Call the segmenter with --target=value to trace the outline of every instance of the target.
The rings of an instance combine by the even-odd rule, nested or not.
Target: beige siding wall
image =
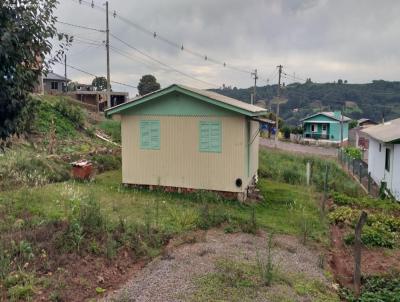
[[[246,157],[245,126],[246,120],[243,116],[231,117],[206,117],[184,116],[150,116],[122,115],[122,140],[123,182],[133,184],[158,185],[223,191],[240,192],[244,190],[248,180],[245,162]],[[220,120],[222,125],[222,153],[209,153],[199,152],[199,122],[203,120]],[[160,150],[140,150],[139,120],[159,120],[161,137],[160,144]],[[251,171],[257,170],[258,154],[253,156]],[[251,154],[258,152],[258,138],[252,143]],[[243,181],[243,188],[237,188],[234,181],[240,177]]]
[[[250,124],[250,174],[249,181],[251,180],[254,175],[256,175],[258,169],[259,155],[259,122],[253,121],[251,121]]]

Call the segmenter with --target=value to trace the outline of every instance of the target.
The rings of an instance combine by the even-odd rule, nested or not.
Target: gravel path
[[[185,301],[184,298],[194,292],[196,288],[192,280],[198,277],[214,271],[214,264],[217,259],[226,258],[239,261],[255,260],[258,252],[265,253],[267,244],[267,234],[263,233],[256,236],[242,233],[226,234],[221,230],[212,230],[205,232],[197,232],[197,242],[190,244],[184,244],[174,248],[174,241],[170,245],[167,254],[159,257],[150,263],[136,276],[123,287],[104,300],[107,301],[117,301],[154,302]],[[291,236],[274,236],[275,246],[273,250],[274,261],[282,272],[301,273],[311,279],[315,279],[326,283],[327,281],[318,265],[319,253],[299,243],[297,239]]]
[[[331,147],[326,147],[310,145],[305,145],[287,142],[278,141],[277,148],[281,150],[304,154],[317,155],[322,156],[337,157],[337,148]],[[275,143],[273,139],[260,138],[260,145],[269,148],[275,148]]]

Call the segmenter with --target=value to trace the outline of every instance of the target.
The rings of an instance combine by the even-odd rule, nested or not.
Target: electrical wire
[[[144,56],[173,71],[187,77],[192,79],[203,83],[204,84],[214,87],[219,87],[214,84],[197,78],[193,76],[175,68],[155,58],[143,51],[131,45],[113,34],[110,34],[110,36],[117,40],[128,47],[139,53]]]
[[[79,68],[71,65],[69,64],[65,64],[61,62],[57,62],[57,63],[65,66],[65,65],[70,68],[80,72],[94,77],[98,77],[98,76],[94,74]],[[123,83],[116,81],[109,81],[112,83],[128,87],[137,89],[137,87],[132,85]]]
[[[105,33],[107,31],[103,30],[97,29],[85,26],[73,24],[70,23],[57,20],[56,21],[56,22],[61,24],[73,27],[89,30]]]
[[[155,31],[150,30],[135,22],[118,14],[115,10],[114,12],[109,12],[109,15],[120,20],[130,26],[148,35],[165,43],[182,51],[184,51],[203,60],[219,65],[223,67],[232,69],[242,73],[251,74],[253,70],[245,70],[244,68],[240,68],[233,65],[229,64],[225,61],[215,59],[206,54],[201,53],[197,51],[184,46],[184,44],[173,41]],[[95,4],[94,1],[78,0],[70,0],[76,3],[83,4],[89,7],[98,9],[104,12],[106,9],[102,7]]]

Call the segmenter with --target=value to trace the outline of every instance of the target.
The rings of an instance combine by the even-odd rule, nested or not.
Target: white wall
[[[400,144],[395,144],[394,147],[393,166],[392,185],[392,194],[395,195],[395,198],[400,201]]]
[[[368,153],[368,170],[371,174],[372,179],[377,183],[380,184],[380,182],[384,179],[385,159],[385,151],[383,147],[383,145],[380,152],[379,151],[379,145],[380,143],[376,140],[372,138],[371,137],[370,141]]]
[[[369,145],[368,158],[368,170],[371,174],[372,179],[379,185],[383,181],[387,181],[387,187],[395,197],[398,200],[400,200],[400,144],[388,144],[386,145],[370,137]],[[391,164],[390,171],[385,173],[385,153],[386,148],[391,148]],[[381,143],[381,151],[379,151],[379,146]]]

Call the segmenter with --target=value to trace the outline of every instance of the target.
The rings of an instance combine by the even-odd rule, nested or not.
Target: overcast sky
[[[396,0],[246,0],[109,0],[110,12],[116,11],[117,15],[171,40],[188,49],[248,72],[257,68],[260,76],[259,85],[265,85],[267,79],[276,84],[276,65],[283,64],[285,73],[304,79],[309,77],[315,82],[331,82],[341,78],[353,83],[369,82],[375,79],[399,80],[400,52],[400,1]],[[149,73],[155,75],[163,87],[173,83],[179,83],[200,88],[210,88],[211,84],[218,86],[225,84],[242,88],[251,86],[253,81],[249,73],[234,70],[198,57],[170,45],[116,18],[110,18],[110,29],[112,33],[136,48],[188,75],[184,76],[141,55],[115,39],[111,39],[111,46],[126,56],[111,51],[111,76],[113,80],[136,86],[141,76]],[[106,55],[104,45],[90,45],[85,43],[93,40],[102,43],[105,39],[104,33],[85,30],[58,24],[59,31],[75,34],[76,39],[68,54],[68,63],[97,75],[106,75]],[[60,21],[101,29],[105,29],[105,14],[102,10],[78,4],[78,0],[61,0],[56,13]],[[68,69],[69,79],[90,83],[93,77]],[[113,90],[121,90],[136,94],[136,90],[113,84]],[[63,74],[63,66],[54,66],[54,71]],[[94,0],[95,5],[102,6],[104,0]],[[283,79],[288,83],[293,80]]]

